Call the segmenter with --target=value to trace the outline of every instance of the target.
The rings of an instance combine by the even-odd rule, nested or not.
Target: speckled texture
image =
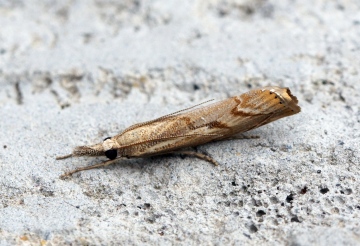
[[[340,1],[316,0],[288,1],[247,0],[229,1],[164,1],[102,1],[98,0],[48,1],[0,1],[0,245],[33,245],[82,244],[86,245],[133,244],[202,244],[335,245],[360,245],[360,150],[360,74],[360,2],[356,0]],[[303,112],[252,131],[247,135],[259,135],[260,139],[226,141],[201,146],[196,150],[208,153],[221,164],[218,168],[198,159],[171,156],[131,160],[104,168],[80,173],[68,180],[60,180],[58,176],[70,169],[99,162],[102,158],[83,158],[55,161],[55,156],[69,153],[74,146],[95,143],[108,136],[115,135],[127,126],[178,110],[212,98],[220,99],[266,85],[288,86],[298,98]]]

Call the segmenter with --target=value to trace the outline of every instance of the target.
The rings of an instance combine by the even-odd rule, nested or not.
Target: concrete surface
[[[296,1],[252,0],[140,1],[136,0],[114,1],[87,0],[41,1],[0,1],[0,245],[109,245],[113,244],[132,245],[189,245],[360,245],[360,180],[360,103],[360,1],[301,0]],[[163,157],[131,160],[104,168],[78,173],[70,180],[59,180],[59,175],[74,168],[100,162],[102,158],[81,158],[55,161],[55,156],[69,154],[74,146],[97,143],[105,137],[117,134],[127,126],[178,110],[212,98],[220,99],[266,85],[288,86],[298,98],[302,107],[302,113],[251,131],[247,135],[260,135],[260,139],[224,141],[199,147],[198,151],[207,152],[222,164],[218,168],[195,158]]]

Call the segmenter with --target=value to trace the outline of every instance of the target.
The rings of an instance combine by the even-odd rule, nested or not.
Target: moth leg
[[[257,139],[261,137],[259,136],[246,136],[242,134],[238,135],[227,137],[216,139],[211,142],[214,142],[228,140],[234,140],[249,139]]]
[[[213,164],[216,166],[220,165],[219,164],[216,160],[209,156],[204,154],[193,151],[177,151],[173,152],[170,153],[174,154],[177,154],[191,156],[204,160]]]
[[[89,166],[83,167],[78,168],[71,171],[67,172],[60,176],[60,179],[65,179],[65,178],[70,176],[75,173],[86,170],[95,169],[95,168],[104,167],[109,165],[121,159],[128,159],[125,157],[122,157],[111,160],[108,160],[101,163]]]

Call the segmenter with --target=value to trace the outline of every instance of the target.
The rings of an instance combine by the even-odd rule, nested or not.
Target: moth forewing
[[[107,156],[110,160],[96,165],[76,169],[62,176],[68,176],[76,172],[108,165],[121,158],[128,158],[143,157],[168,153],[180,153],[197,157],[216,164],[218,163],[210,157],[200,153],[182,150],[187,147],[191,147],[212,141],[221,140],[231,137],[236,134],[250,130],[284,117],[299,113],[301,109],[297,104],[298,102],[297,98],[293,96],[288,88],[282,88],[273,86],[255,89],[241,95],[233,97],[198,108],[191,108],[183,110],[149,121],[133,125],[126,129],[121,133],[111,138],[107,138],[101,143],[90,146],[84,146],[76,147],[72,154],[56,158],[63,159],[74,156],[96,156],[103,155]]]

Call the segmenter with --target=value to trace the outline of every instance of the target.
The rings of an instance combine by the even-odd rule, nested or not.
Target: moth
[[[289,88],[283,88],[272,86],[252,90],[246,93],[201,107],[198,105],[163,116],[159,118],[130,126],[119,134],[115,136],[106,138],[100,143],[89,146],[76,146],[71,154],[57,157],[57,160],[73,157],[84,156],[106,156],[109,160],[103,162],[98,164],[75,169],[62,175],[62,178],[69,176],[80,171],[106,166],[122,159],[145,157],[166,154],[180,154],[192,156],[205,160],[215,165],[219,165],[214,159],[207,155],[193,151],[185,150],[183,148],[192,147],[210,142],[228,139],[233,137],[237,134],[245,132],[264,125],[284,117],[290,116],[298,113],[302,110],[298,105],[298,100],[291,92]]]

